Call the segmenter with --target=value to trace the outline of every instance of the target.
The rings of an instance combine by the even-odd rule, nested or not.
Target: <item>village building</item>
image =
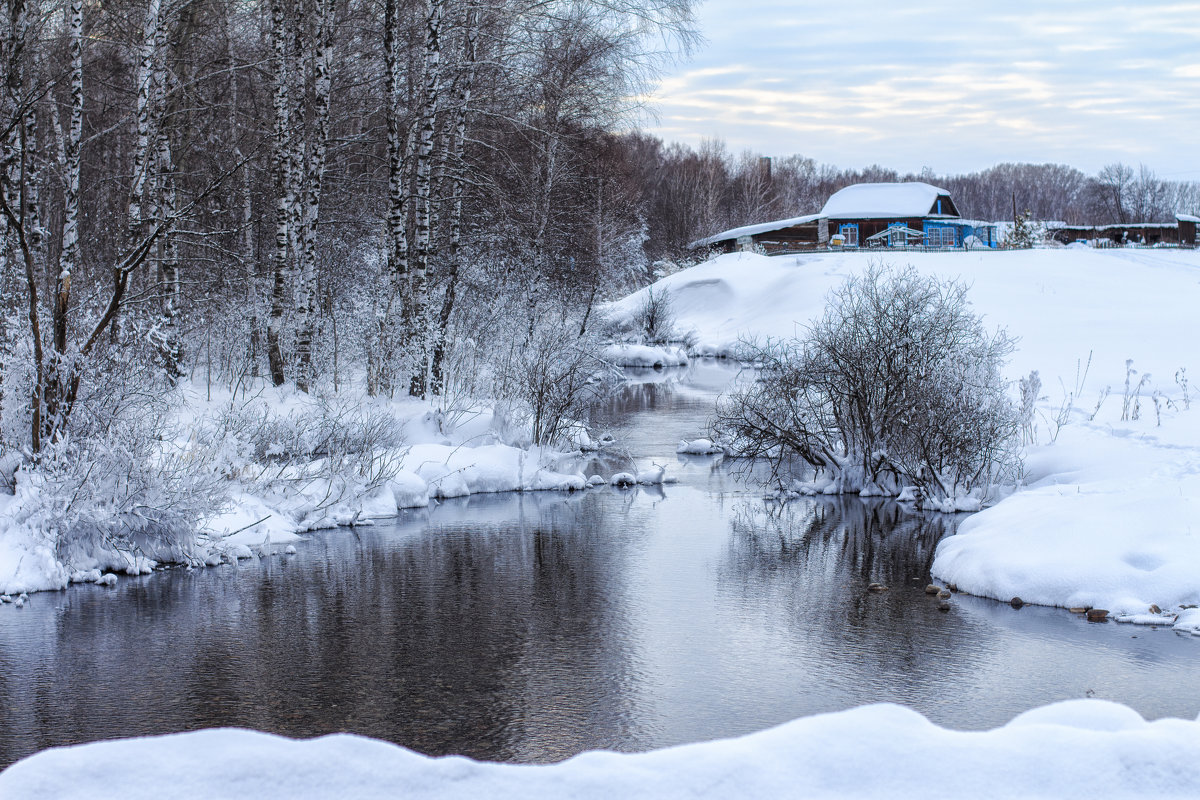
[[[1175,215],[1176,221],[1172,223],[1133,223],[1092,226],[1056,224],[1048,225],[1046,231],[1048,237],[1063,244],[1082,242],[1098,247],[1131,245],[1197,247],[1197,225],[1200,221],[1198,217],[1181,213]]]
[[[829,247],[927,248],[997,247],[996,227],[993,223],[962,219],[948,191],[922,182],[858,184],[847,187],[833,194],[817,214],[735,228],[691,243],[690,249],[710,248],[728,252],[759,248],[770,255]]]

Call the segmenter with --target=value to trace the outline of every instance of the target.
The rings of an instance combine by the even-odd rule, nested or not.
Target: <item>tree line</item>
[[[923,181],[948,189],[964,218],[992,221],[1011,220],[1028,212],[1034,220],[1094,225],[1141,222],[1174,222],[1175,212],[1200,213],[1200,183],[1162,180],[1144,164],[1136,168],[1120,163],[1108,164],[1093,177],[1063,164],[1004,163],[967,175],[939,175],[929,170],[914,174],[874,165],[861,169],[842,169],[799,155],[771,159],[749,150],[734,154],[719,140],[705,140],[696,148],[633,133],[624,140],[631,161],[638,165],[639,184],[647,214],[649,238],[645,247],[651,260],[687,258],[689,242],[735,227],[818,212],[830,195],[849,185],[867,182]]]

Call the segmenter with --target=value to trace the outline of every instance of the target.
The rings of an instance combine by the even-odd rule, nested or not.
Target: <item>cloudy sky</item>
[[[1200,180],[1200,2],[1073,0],[983,2],[944,0],[833,1],[707,0],[697,9],[705,43],[692,58],[669,71],[652,101],[658,118],[647,127],[663,139],[696,145],[702,137],[722,137],[733,151],[749,148],[773,156],[800,153],[845,168],[876,163],[914,173],[927,165],[938,173],[972,172],[1002,161],[1062,162],[1093,173],[1108,162],[1145,163],[1165,179]]]

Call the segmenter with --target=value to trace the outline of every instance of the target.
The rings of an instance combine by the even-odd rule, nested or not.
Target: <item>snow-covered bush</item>
[[[562,295],[543,281],[517,281],[506,271],[491,275],[486,261],[467,270],[463,279],[493,297],[493,302],[459,305],[453,323],[454,338],[447,349],[443,405],[448,422],[465,413],[466,404],[485,400],[493,407],[496,431],[507,443],[570,444],[595,399],[609,389],[614,371],[600,358],[600,338],[582,323],[588,311],[572,297]]]
[[[572,324],[538,324],[527,342],[515,348],[499,369],[500,386],[505,388],[505,403],[510,425],[515,423],[528,432],[533,443],[541,445],[563,443],[570,429],[587,416],[590,407],[607,389],[607,372],[599,356],[600,343],[595,337],[587,334],[580,336]]]
[[[43,447],[35,459],[22,466],[16,480],[15,521],[45,537],[59,563],[77,569],[133,567],[151,561],[194,562],[194,534],[203,515],[226,501],[226,481],[212,466],[212,453],[195,440],[180,444],[171,425],[166,396],[147,396],[105,406],[96,403],[88,407],[90,423]]]
[[[663,343],[671,340],[674,331],[675,315],[670,294],[666,290],[661,290],[656,294],[652,285],[647,291],[636,317],[636,325],[645,336],[647,341],[651,343]]]
[[[320,396],[303,398],[299,406],[286,411],[258,396],[247,400],[235,399],[200,424],[194,437],[211,455],[211,463],[226,479],[237,480],[263,495],[286,495],[297,512],[304,515],[336,503],[353,494],[362,494],[382,486],[399,471],[403,453],[402,423],[385,408],[346,399]]]
[[[1020,417],[1010,401],[1001,370],[1014,345],[1002,329],[990,334],[969,308],[964,284],[920,275],[916,270],[873,267],[863,275],[851,277],[829,297],[824,315],[802,337],[750,345],[761,371],[759,379],[736,389],[719,400],[713,437],[730,445],[737,454],[773,459],[776,469],[797,456],[845,492],[897,493],[903,485],[915,485],[934,498],[946,498],[1013,477],[1019,468]]]
[[[1022,439],[1024,444],[1036,444],[1037,439],[1035,418],[1036,404],[1040,398],[1041,380],[1037,370],[1033,370],[1027,377],[1019,379],[1019,385],[1021,400],[1019,414],[1022,430]]]

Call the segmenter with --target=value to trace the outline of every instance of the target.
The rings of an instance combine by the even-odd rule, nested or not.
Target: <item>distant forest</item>
[[[1139,222],[1173,222],[1176,212],[1196,213],[1200,208],[1200,183],[1161,180],[1149,167],[1112,163],[1092,177],[1071,166],[1056,164],[1002,163],[979,172],[962,175],[939,175],[930,171],[908,175],[876,164],[860,170],[842,169],[799,155],[769,160],[752,151],[732,154],[720,140],[705,140],[697,150],[682,144],[667,144],[649,136],[634,134],[620,139],[645,212],[648,227],[647,254],[651,260],[683,256],[689,242],[734,227],[818,212],[830,194],[851,184],[866,182],[923,181],[949,190],[964,218],[1000,221],[1028,211],[1035,220],[1094,225]]]

